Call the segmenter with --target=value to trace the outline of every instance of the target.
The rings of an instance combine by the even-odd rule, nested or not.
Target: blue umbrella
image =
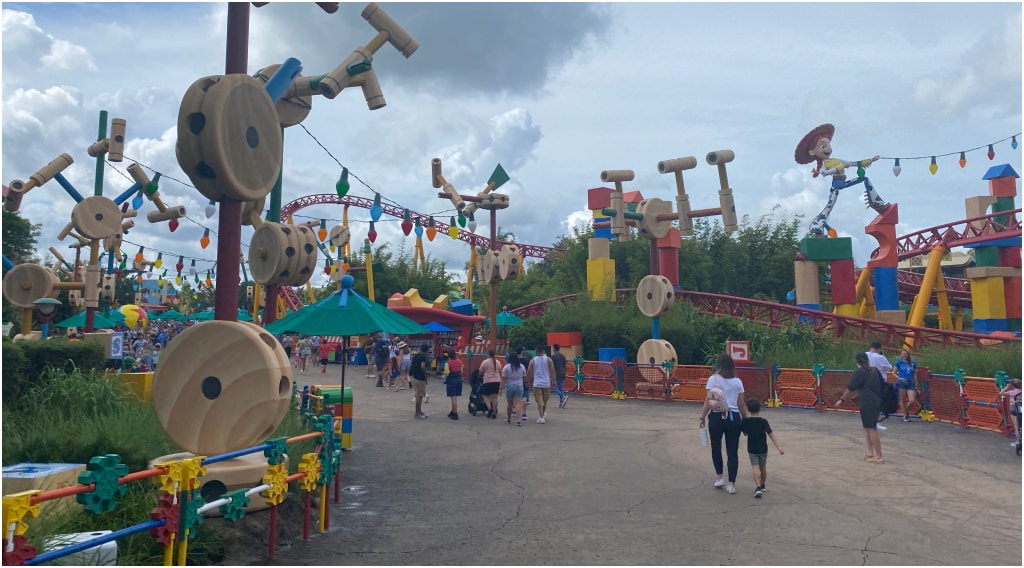
[[[453,330],[437,322],[429,322],[423,326],[432,332],[436,333],[453,332]]]

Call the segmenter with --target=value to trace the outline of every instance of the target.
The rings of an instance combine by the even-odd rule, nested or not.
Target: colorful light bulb
[[[324,242],[328,235],[328,231],[326,229],[326,223],[325,219],[321,219],[319,228],[317,232],[318,239],[322,242]]]
[[[179,259],[175,266],[176,271],[180,273],[183,270],[184,266],[183,260],[183,256],[179,256]]]
[[[212,279],[211,274],[212,273],[208,272],[205,282],[206,286],[212,286]]]
[[[432,242],[436,235],[437,230],[435,224],[434,218],[431,216],[428,221],[428,226],[426,230],[427,239]]]
[[[154,267],[159,269],[160,268],[161,268],[163,263],[162,258],[162,253],[158,253],[158,257],[157,258],[154,262]]]
[[[470,212],[467,225],[470,232],[475,233],[477,227],[477,223],[474,217],[473,212]]]
[[[371,221],[369,230],[367,234],[367,238],[371,244],[376,241],[377,235],[377,231],[375,230],[375,226],[373,221]]]
[[[408,209],[405,209],[403,216],[403,220],[401,224],[401,228],[405,236],[409,235],[413,227],[410,217],[410,213]]]
[[[467,227],[466,226],[467,221],[465,216],[463,215],[461,211],[460,210],[458,217],[458,225],[463,228]]]
[[[898,177],[901,171],[900,160],[899,158],[895,158],[895,163],[893,167],[893,171],[894,175]]]
[[[349,176],[349,172],[347,167],[343,167],[343,169],[338,181],[336,183],[336,192],[339,197],[344,197],[348,192],[350,188],[350,185],[348,180]]]
[[[459,234],[459,230],[453,215],[450,220],[448,231],[449,236],[454,240],[457,240]]]
[[[144,247],[140,247],[139,252],[135,255],[134,259],[136,263],[140,263],[144,262]]]
[[[195,263],[196,263],[196,259],[191,259],[191,264],[189,270],[190,275],[195,275],[197,271]]]
[[[202,249],[206,249],[210,243],[209,233],[210,231],[209,229],[205,229],[203,235],[199,241]]]
[[[178,274],[175,279],[176,283],[176,284],[181,285],[182,283],[182,275],[180,274]]]
[[[967,160],[966,162],[965,152],[962,151],[960,154],[959,162],[958,162],[961,168],[963,168],[966,166]]]
[[[370,209],[370,215],[373,222],[379,221],[383,213],[383,210],[381,204],[381,197],[379,193],[375,194],[374,202]]]
[[[993,160],[995,156],[993,145],[989,144],[991,145],[988,145],[988,151],[987,155],[990,160]]]
[[[175,232],[176,230],[179,226],[179,221],[176,219],[171,219],[168,224],[168,225],[170,232]]]
[[[139,193],[133,198],[131,204],[133,209],[137,210],[142,207],[143,203],[143,193],[141,189],[140,189]]]
[[[931,162],[929,166],[929,171],[930,171],[932,175],[936,175],[938,168],[936,161],[936,159],[933,155],[931,158]]]
[[[205,207],[204,211],[207,218],[211,218],[215,214],[216,210],[215,201],[211,199],[206,207]]]
[[[415,233],[418,238],[422,237],[423,235],[424,230],[422,226],[419,218],[416,218],[415,223],[414,229]]]
[[[1012,136],[1014,137],[1011,137],[1011,148],[1013,149],[1017,149],[1018,147],[1018,143],[1016,139],[1016,136]]]

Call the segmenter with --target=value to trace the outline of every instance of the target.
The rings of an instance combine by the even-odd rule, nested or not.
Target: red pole
[[[220,200],[218,223],[217,277],[215,295],[215,309],[214,316],[216,320],[236,321],[238,308],[238,288],[240,284],[239,265],[241,246],[241,220],[242,202],[225,197]],[[245,2],[229,2],[228,7],[225,74],[247,73],[247,65],[250,3]]]

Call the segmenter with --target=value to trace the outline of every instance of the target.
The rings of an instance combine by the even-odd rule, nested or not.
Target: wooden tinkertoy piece
[[[216,320],[189,328],[168,345],[154,376],[153,389],[153,403],[159,421],[170,437],[185,450],[199,455],[213,455],[245,448],[265,441],[273,432],[287,412],[291,396],[292,368],[280,343],[271,335],[256,325],[244,322]]]
[[[5,202],[5,208],[11,212],[15,212],[19,210],[21,202],[25,194],[34,187],[38,187],[43,185],[72,164],[74,159],[67,153],[62,153],[57,157],[30,177],[28,181],[16,180],[11,181],[8,185],[9,192]]]

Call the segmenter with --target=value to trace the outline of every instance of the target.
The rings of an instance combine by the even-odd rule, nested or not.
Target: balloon
[[[133,304],[124,304],[119,310],[125,317],[125,323],[129,328],[133,329],[137,323],[141,323],[142,327],[144,328],[148,326],[148,317],[146,311],[142,308]]]

